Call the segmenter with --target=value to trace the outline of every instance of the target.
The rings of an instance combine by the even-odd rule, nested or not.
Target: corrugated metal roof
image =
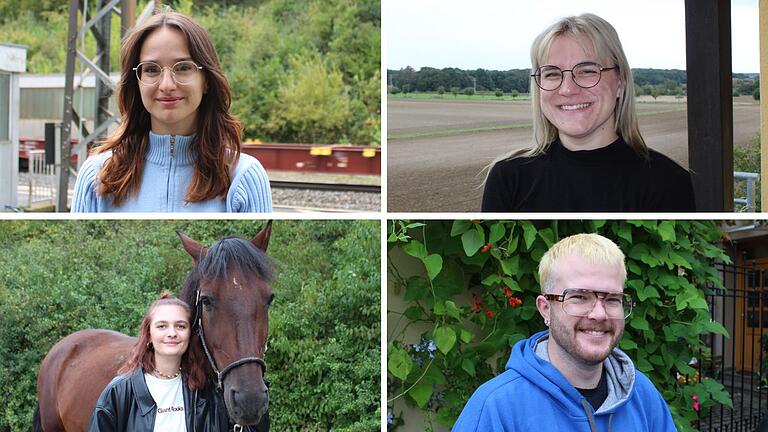
[[[21,89],[30,88],[64,88],[65,80],[65,74],[19,74],[19,84]],[[95,87],[95,76],[90,74],[84,79],[83,87],[90,88]],[[111,73],[110,77],[116,84],[120,77],[120,73]],[[79,74],[74,78],[76,87],[80,79]]]

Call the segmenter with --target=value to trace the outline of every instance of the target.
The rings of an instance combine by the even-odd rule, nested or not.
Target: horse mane
[[[196,291],[202,281],[226,277],[229,271],[238,271],[244,274],[254,273],[267,282],[273,281],[276,264],[268,255],[256,247],[249,241],[236,237],[225,237],[212,245],[188,275],[181,292],[180,297],[194,309]]]

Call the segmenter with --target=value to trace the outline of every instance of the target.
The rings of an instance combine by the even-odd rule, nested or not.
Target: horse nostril
[[[232,407],[235,412],[240,413],[242,412],[242,408],[240,402],[240,393],[234,388],[230,390],[231,397],[232,403],[233,401]]]

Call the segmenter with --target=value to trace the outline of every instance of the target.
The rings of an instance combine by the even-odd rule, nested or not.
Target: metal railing
[[[728,337],[714,333],[703,334],[702,338],[708,349],[700,354],[695,362],[697,371],[693,379],[700,382],[705,378],[711,378],[721,383],[732,397],[733,408],[718,404],[705,413],[701,412],[696,428],[703,432],[753,432],[757,426],[768,417],[768,363],[766,339],[768,335],[768,272],[753,265],[741,265],[717,263],[715,267],[720,271],[724,288],[710,286],[705,291],[711,319],[723,325],[728,331]]]
[[[36,206],[55,204],[57,179],[54,164],[45,164],[45,150],[29,150],[29,169],[26,178],[26,182],[28,192],[27,197],[27,207],[31,209]]]
[[[755,212],[755,187],[756,183],[759,179],[759,174],[755,173],[742,172],[734,172],[734,181],[746,181],[746,197],[734,197],[734,204],[743,206],[743,209],[735,208],[736,211],[751,212]]]

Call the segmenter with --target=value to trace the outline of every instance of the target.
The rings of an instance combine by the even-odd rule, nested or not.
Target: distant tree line
[[[751,95],[756,100],[760,100],[759,78],[755,77],[747,76],[741,76],[737,77],[735,76],[733,80],[733,96],[747,96]]]
[[[511,93],[515,90],[519,93],[529,93],[530,69],[514,69],[506,71],[499,71],[482,69],[466,70],[451,68],[438,69],[429,67],[422,68],[418,71],[408,65],[406,68],[398,70],[388,70],[388,85],[391,92],[439,92],[441,88],[445,91],[464,92],[464,89],[472,89],[478,92],[489,92],[499,90],[505,93]]]
[[[440,69],[425,67],[418,70],[408,66],[398,70],[387,69],[388,90],[390,93],[431,92],[442,94],[448,92],[455,94],[473,94],[477,92],[493,92],[497,94],[512,94],[529,93],[531,69],[514,69],[503,71],[481,69],[465,70],[454,68],[446,68]],[[655,98],[661,95],[684,96],[687,91],[687,78],[685,70],[669,69],[655,69],[640,68],[632,69],[636,93],[638,95],[649,95]],[[759,100],[759,80],[755,74],[734,74],[733,84],[734,96],[752,95]]]
[[[632,69],[634,83],[639,86],[654,85],[663,85],[668,86],[667,81],[671,81],[682,87],[687,84],[686,70],[670,69],[655,69],[639,68],[637,69]]]

